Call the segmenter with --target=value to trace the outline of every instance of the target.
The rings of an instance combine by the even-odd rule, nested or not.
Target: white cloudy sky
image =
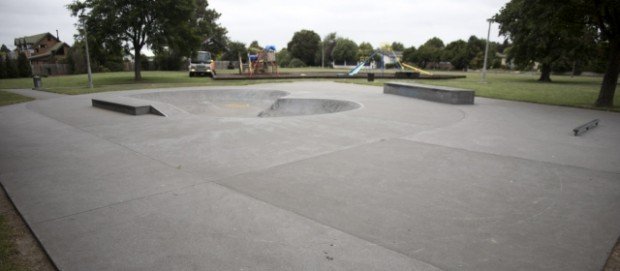
[[[485,19],[494,15],[509,0],[373,0],[320,0],[302,1],[280,0],[209,0],[210,6],[222,14],[219,22],[228,29],[230,38],[247,44],[256,39],[263,45],[273,44],[280,48],[286,45],[296,31],[303,29],[313,30],[322,36],[335,31],[341,36],[349,38],[359,43],[365,41],[377,46],[394,41],[402,42],[405,46],[420,45],[430,38],[436,36],[447,42],[459,39],[466,39],[471,35],[485,38],[488,25]],[[72,0],[24,0],[18,1],[0,0],[0,42],[13,49],[13,38],[47,32],[54,33],[59,29],[60,39],[72,45],[76,19],[71,17],[65,6]],[[497,25],[491,28],[491,40],[502,41],[503,37],[498,37]]]

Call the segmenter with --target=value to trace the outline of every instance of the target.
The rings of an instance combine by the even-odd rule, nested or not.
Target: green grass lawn
[[[4,91],[0,91],[0,106],[18,103],[25,102],[33,100],[33,98],[27,97],[20,95]]]
[[[98,73],[93,74],[94,89],[87,88],[87,77],[85,74],[77,75],[55,76],[42,78],[42,84],[45,91],[56,93],[74,95],[101,92],[138,89],[166,88],[171,87],[222,85],[245,85],[258,82],[249,80],[237,81],[214,81],[206,77],[189,77],[187,72],[153,71],[146,71],[142,72],[143,81],[137,82],[133,80],[133,72],[120,72]],[[31,88],[33,83],[31,78],[22,78],[18,79],[10,79],[0,80],[0,89],[8,89]]]
[[[468,78],[445,80],[407,80],[402,82],[411,82],[434,85],[471,89],[476,91],[476,96],[481,97],[555,105],[585,108],[594,108],[593,105],[598,95],[602,78],[598,77],[577,76],[577,77],[551,75],[553,82],[549,83],[542,83],[537,81],[539,75],[528,73],[524,74],[497,72],[491,72],[487,74],[487,83],[481,82],[481,73],[471,73],[447,73],[450,74],[459,74],[466,75]],[[376,80],[372,83],[358,80],[347,80],[347,82],[366,84],[381,86],[386,82],[391,80]],[[620,95],[616,94],[614,101],[615,107],[611,108],[595,108],[598,109],[616,111],[620,112]]]
[[[581,76],[577,77],[561,76],[552,76],[553,83],[541,83],[537,81],[538,75],[529,73],[523,74],[490,71],[487,77],[487,83],[482,83],[480,73],[448,73],[452,74],[464,74],[468,78],[448,80],[411,80],[410,82],[465,88],[475,90],[477,96],[482,97],[557,105],[587,108],[593,108],[593,104],[597,97],[602,78]],[[151,71],[143,71],[143,81],[137,82],[133,81],[133,72],[94,73],[94,89],[87,88],[87,75],[79,75],[58,76],[42,78],[45,91],[71,95],[110,91],[175,87],[205,86],[242,85],[273,82],[291,82],[279,80],[258,80],[216,81],[203,77],[189,77],[187,72]],[[32,88],[32,78],[23,78],[21,79],[6,79],[0,80],[0,89],[21,88]],[[341,70],[314,68],[298,68],[296,69],[280,69],[280,73],[295,72],[333,72],[344,73],[348,70]],[[338,82],[345,82],[380,86],[388,80],[380,80],[370,83],[363,79],[345,79]],[[616,95],[615,100],[616,107],[603,109],[605,110],[620,111],[620,95]],[[235,70],[218,70],[220,74],[237,72]],[[4,103],[5,97],[0,97],[0,103]],[[375,74],[382,71],[374,70]],[[394,69],[386,72],[394,72]]]

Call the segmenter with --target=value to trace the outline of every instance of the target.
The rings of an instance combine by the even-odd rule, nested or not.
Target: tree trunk
[[[538,81],[543,82],[551,82],[550,74],[551,72],[551,67],[550,63],[543,63],[541,69],[541,75]]]
[[[135,62],[134,65],[134,81],[140,81],[142,80],[141,73],[141,53],[140,55],[141,48],[140,46],[136,46],[134,45]]]
[[[620,41],[615,41],[610,43],[610,48],[608,60],[607,67],[600,90],[598,98],[596,101],[595,106],[600,107],[612,107],[614,100],[614,96],[618,79],[618,75],[620,71]]]

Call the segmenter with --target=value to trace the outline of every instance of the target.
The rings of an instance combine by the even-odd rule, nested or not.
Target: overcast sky
[[[222,14],[219,23],[228,29],[230,39],[247,43],[257,39],[261,45],[276,45],[279,49],[286,45],[296,31],[307,29],[315,31],[322,37],[331,32],[337,32],[339,36],[349,38],[359,43],[365,41],[377,47],[384,43],[399,41],[408,47],[412,45],[417,47],[434,36],[441,38],[446,43],[459,39],[466,39],[471,35],[485,38],[488,25],[486,19],[494,15],[509,0],[386,0],[382,1],[358,0],[322,0],[302,1],[280,0],[209,0],[210,7]],[[60,39],[72,45],[76,19],[70,15],[65,6],[72,0],[22,0],[18,1],[0,0],[0,43],[5,44],[13,50],[13,38],[47,32],[54,34],[58,29]],[[497,24],[491,28],[491,40],[503,41],[503,37],[498,37]]]

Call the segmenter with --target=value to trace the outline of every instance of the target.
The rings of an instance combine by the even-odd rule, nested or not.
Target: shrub
[[[289,62],[288,67],[293,68],[297,68],[306,67],[306,64],[301,60],[297,58],[294,58]]]

